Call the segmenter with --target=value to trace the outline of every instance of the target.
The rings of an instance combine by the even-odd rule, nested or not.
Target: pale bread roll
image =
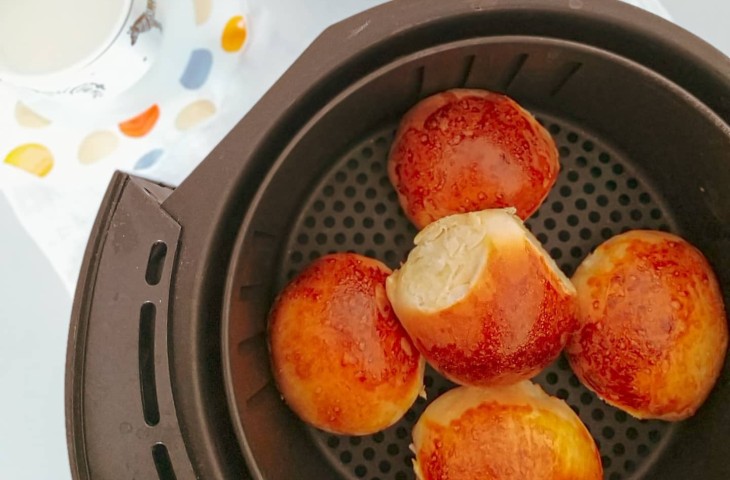
[[[437,398],[422,414],[413,431],[414,469],[419,480],[440,480],[444,478],[458,480],[598,480],[603,478],[600,455],[590,434],[579,418],[566,403],[545,393],[539,386],[524,381],[510,386],[486,387],[458,387]]]
[[[598,247],[576,270],[573,281],[577,289],[580,310],[578,331],[570,338],[567,351],[572,368],[583,383],[608,403],[640,419],[681,420],[693,415],[708,396],[719,375],[725,360],[728,340],[728,328],[722,295],[713,271],[702,253],[680,237],[665,232],[636,230],[613,237]]]
[[[454,89],[438,93],[420,101],[406,113],[401,121],[389,154],[388,173],[405,213],[418,228],[423,228],[431,222],[452,214],[498,208],[515,207],[519,218],[526,219],[538,209],[555,183],[560,170],[558,150],[548,131],[527,111],[511,98],[494,92],[476,89]]]
[[[530,378],[539,372],[558,356],[576,325],[575,288],[511,209],[500,209],[453,215],[432,223],[416,236],[415,245],[406,262],[388,278],[386,285],[388,296],[396,313],[418,348],[430,364],[446,377],[459,384],[470,385],[506,384]]]
[[[309,265],[279,295],[269,316],[269,343],[275,379],[285,401],[301,419],[323,430],[339,434],[362,435],[373,433],[388,427],[399,420],[422,392],[425,363],[395,316],[385,293],[385,279],[392,272],[379,261],[354,254],[343,253],[324,256]]]

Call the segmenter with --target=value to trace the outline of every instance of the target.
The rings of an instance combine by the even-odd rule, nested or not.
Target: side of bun
[[[427,408],[415,426],[413,433],[413,448],[416,455],[414,467],[419,480],[460,479],[481,479],[518,480],[539,479],[562,480],[599,480],[603,478],[600,455],[590,434],[578,417],[565,402],[548,395],[537,385],[525,381],[513,385],[487,388],[457,387],[438,398]]]

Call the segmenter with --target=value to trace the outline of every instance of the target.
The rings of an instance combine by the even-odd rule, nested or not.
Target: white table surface
[[[68,323],[72,299],[65,290],[59,278],[29,236],[25,233],[4,197],[0,194],[0,343],[0,466],[0,479],[65,479],[70,477],[66,450],[63,395],[65,353]],[[703,38],[730,56],[730,31],[727,27],[727,20],[730,16],[730,4],[713,0],[662,0],[663,4],[677,23]]]

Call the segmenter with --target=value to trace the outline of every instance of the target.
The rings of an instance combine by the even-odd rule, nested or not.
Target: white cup
[[[160,13],[160,2],[165,8],[175,9],[177,2],[163,0],[0,0],[0,82],[17,92],[18,96],[30,103],[61,106],[73,103],[74,107],[89,108],[94,104],[109,104],[110,100],[139,83],[158,59],[167,25]]]

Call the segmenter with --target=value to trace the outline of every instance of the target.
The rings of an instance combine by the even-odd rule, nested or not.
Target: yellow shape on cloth
[[[180,111],[176,118],[175,124],[177,129],[184,131],[189,129],[199,124],[216,113],[216,107],[210,100],[198,100],[189,104]]]
[[[49,149],[43,145],[36,143],[27,143],[19,146],[12,150],[5,158],[4,162],[24,170],[39,177],[43,177],[49,173],[53,166],[54,162],[53,156]]]
[[[15,109],[15,119],[19,125],[28,128],[42,128],[47,126],[52,122],[38,114],[21,102],[17,102]]]
[[[79,146],[78,153],[78,159],[83,164],[91,164],[100,160],[114,152],[117,148],[119,144],[119,139],[117,135],[110,131],[101,130],[93,132],[84,138]]]
[[[211,13],[212,7],[212,0],[194,0],[195,20],[197,25],[201,25],[205,23],[209,18]]]
[[[245,19],[240,14],[229,19],[225,26],[222,34],[221,43],[223,50],[231,53],[239,51],[245,43],[248,33]]]

